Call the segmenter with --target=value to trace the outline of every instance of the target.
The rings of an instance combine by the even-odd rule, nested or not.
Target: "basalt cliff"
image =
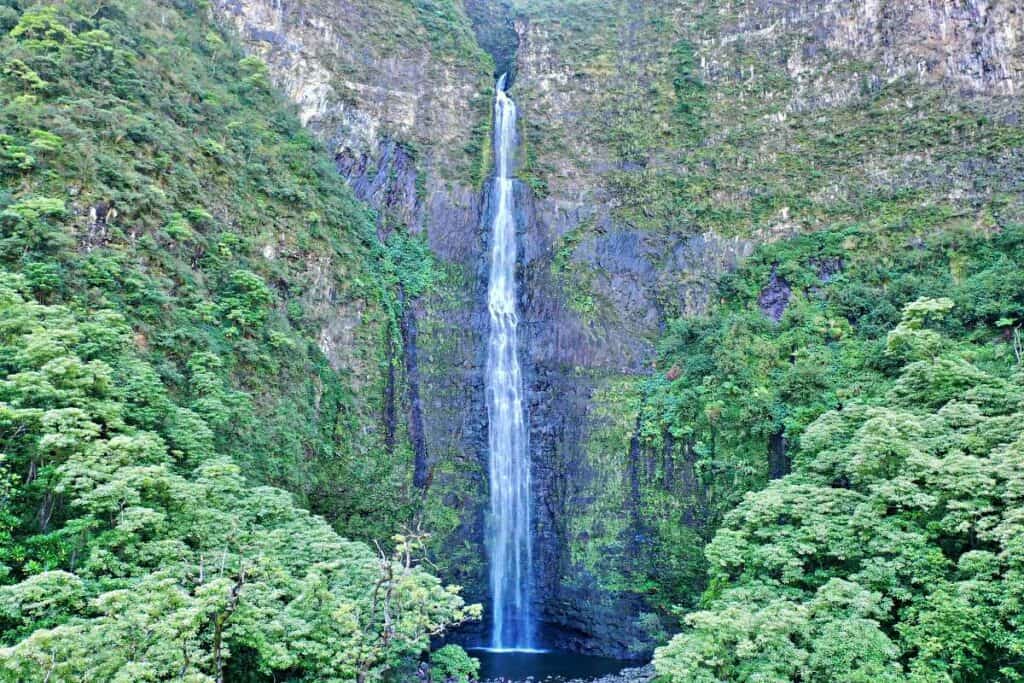
[[[487,426],[483,377],[488,327],[486,304],[493,89],[495,74],[507,72],[521,114],[515,195],[519,236],[520,353],[526,383],[535,504],[536,610],[557,646],[621,656],[644,654],[672,623],[670,604],[692,604],[703,587],[697,555],[720,518],[714,497],[730,482],[707,471],[685,435],[662,433],[640,418],[651,382],[667,372],[656,364],[659,342],[671,321],[698,316],[716,303],[721,279],[763,248],[844,224],[898,233],[889,247],[910,250],[944,230],[985,234],[1024,217],[1022,127],[1024,78],[1024,9],[1009,0],[855,0],[572,0],[214,0],[217,20],[237,30],[247,51],[267,62],[272,82],[294,102],[303,124],[323,142],[355,194],[375,208],[378,236],[421,235],[436,260],[438,277],[422,291],[398,292],[405,305],[382,362],[377,428],[404,458],[412,485],[410,518],[431,533],[437,570],[475,600],[488,601],[483,535],[487,505]],[[760,450],[742,484],[753,488],[788,471],[787,436],[782,430],[752,437]],[[804,296],[774,263],[765,263],[758,297],[765,319],[779,321],[793,297]],[[344,366],[346,316],[322,321],[321,350],[336,367]],[[843,274],[845,258],[831,255],[817,266],[822,283]]]

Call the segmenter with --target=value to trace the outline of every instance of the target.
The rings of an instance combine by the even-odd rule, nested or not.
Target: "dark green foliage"
[[[421,25],[426,29],[435,50],[453,55],[457,59],[466,63],[480,62],[484,58],[484,54],[480,49],[467,20],[461,4],[450,0],[408,0],[414,7]]]
[[[416,245],[377,244],[373,215],[354,200],[317,145],[270,90],[267,67],[254,57],[246,57],[197,13],[146,0],[102,4],[86,0],[70,4],[28,7],[0,46],[4,67],[0,82],[0,169],[7,191],[0,194],[0,255],[6,269],[21,272],[38,300],[120,310],[132,328],[135,341],[170,394],[208,422],[218,449],[233,456],[253,480],[277,484],[299,493],[302,500],[357,533],[386,539],[409,512],[401,503],[405,474],[404,451],[380,459],[381,437],[375,424],[380,410],[383,354],[400,282],[418,293],[433,283],[427,252]],[[349,320],[351,344],[324,344],[321,331],[338,318]],[[349,496],[348,487],[381,492],[369,508]],[[354,377],[365,389],[357,395],[351,388]]]
[[[588,438],[585,457],[597,483],[579,485],[589,497],[570,508],[573,570],[592,575],[607,592],[639,594],[671,624],[675,607],[694,608],[706,583],[699,546],[708,542],[728,512],[800,456],[802,432],[822,414],[855,401],[875,401],[891,389],[908,355],[934,351],[934,338],[886,353],[887,334],[901,323],[901,308],[919,298],[950,298],[955,304],[941,330],[958,342],[969,342],[985,370],[1014,361],[1021,334],[1021,239],[1020,98],[970,94],[911,75],[899,78],[862,47],[814,49],[813,27],[832,27],[833,15],[815,9],[790,15],[784,4],[683,0],[672,3],[518,0],[535,71],[524,71],[518,86],[526,174],[549,181],[555,199],[579,201],[610,213],[612,234],[638,231],[653,272],[642,284],[665,321],[653,376],[633,382],[643,448],[636,467],[628,457],[633,416],[617,425],[617,439]],[[605,241],[585,224],[566,232],[550,253],[551,272],[584,322],[603,319],[605,302],[589,296],[592,271],[582,259]],[[710,284],[707,316],[681,317],[706,305],[692,294],[702,288],[700,268],[679,267],[679,253],[728,261],[737,248],[730,238],[762,245],[736,272]],[[791,301],[777,324],[762,313],[757,301],[774,270],[791,290]],[[635,404],[613,393],[592,399],[602,409],[632,413]],[[607,511],[635,506],[634,519],[615,524]],[[586,424],[601,424],[593,410]]]
[[[675,112],[678,125],[691,140],[698,141],[702,135],[702,120],[706,113],[707,104],[706,87],[700,78],[694,46],[689,41],[681,40],[674,47],[671,55],[675,68],[675,73],[672,83],[676,97]]]
[[[731,512],[707,549],[711,586],[704,597],[703,610],[686,616],[687,629],[657,654],[658,671],[667,681],[778,680],[835,681],[1017,681],[1024,675],[1020,654],[1024,643],[1019,607],[1024,593],[1024,565],[1020,551],[1022,450],[1019,429],[1024,419],[1024,386],[1019,364],[995,363],[989,372],[967,358],[987,355],[941,334],[940,320],[954,306],[949,299],[922,299],[906,306],[901,324],[889,334],[885,353],[900,358],[902,367],[872,399],[856,398],[821,416],[803,431],[792,474],[747,497]]]
[[[479,661],[471,657],[459,646],[449,644],[433,652],[430,657],[431,671],[431,680],[437,683],[468,683],[472,680],[476,680],[479,670]]]
[[[803,433],[822,415],[855,402],[871,404],[896,391],[915,391],[919,405],[936,409],[963,390],[988,386],[984,374],[960,373],[946,377],[947,386],[935,378],[927,380],[931,399],[925,399],[913,372],[902,370],[905,363],[939,357],[950,347],[950,337],[970,350],[973,361],[988,372],[1003,373],[1018,361],[1024,283],[1005,264],[1024,260],[1024,227],[1008,223],[991,234],[953,230],[926,231],[921,237],[905,232],[877,232],[865,227],[828,230],[761,247],[738,272],[724,277],[718,287],[718,303],[707,316],[675,320],[663,338],[656,372],[644,385],[641,430],[646,459],[655,465],[641,481],[642,516],[653,537],[631,570],[630,588],[649,595],[654,604],[668,610],[671,605],[694,606],[703,584],[701,562],[686,558],[710,537],[747,492],[765,487],[772,467],[773,447],[782,448],[781,466],[804,457]],[[758,298],[774,274],[788,282],[792,297],[778,324],[760,310]],[[679,539],[679,524],[689,533]]]
[[[885,353],[885,334],[899,322],[898,310],[919,297],[949,296],[957,304],[943,326],[959,339],[976,339],[993,359],[1007,359],[1010,349],[998,323],[1018,320],[1024,300],[1024,283],[1002,265],[1024,257],[1020,242],[1024,227],[1009,224],[994,236],[931,234],[928,244],[889,249],[892,237],[854,229],[816,233],[761,249],[739,272],[723,279],[719,292],[724,303],[706,317],[676,321],[662,342],[660,371],[648,388],[645,430],[652,440],[665,433],[689,442],[700,455],[699,469],[729,470],[739,477],[763,478],[768,436],[782,430],[792,448],[798,448],[801,431],[821,413],[854,398],[874,396],[891,384],[900,362]],[[792,287],[792,298],[778,325],[758,309],[757,298],[773,270]]]
[[[388,278],[387,284],[394,288],[400,287],[408,298],[415,299],[430,291],[437,283],[440,277],[440,273],[424,236],[410,235],[401,230],[396,230],[387,237],[384,244],[381,272]]]

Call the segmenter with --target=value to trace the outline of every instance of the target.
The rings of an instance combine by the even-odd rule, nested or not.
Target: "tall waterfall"
[[[535,628],[531,604],[532,572],[531,527],[531,471],[523,402],[523,384],[517,352],[517,326],[515,271],[517,255],[512,158],[516,141],[516,107],[505,91],[507,77],[503,74],[496,85],[494,147],[496,168],[492,199],[494,210],[491,237],[491,261],[488,297],[490,324],[487,370],[487,396],[489,428],[491,506],[487,542],[490,558],[490,584],[493,603],[491,647],[497,649],[529,649],[534,646]]]

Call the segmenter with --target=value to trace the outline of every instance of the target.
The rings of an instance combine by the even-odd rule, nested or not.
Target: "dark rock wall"
[[[479,44],[494,59],[496,76],[505,73],[509,75],[508,82],[513,83],[515,78],[516,56],[518,38],[513,25],[513,9],[511,0],[464,0],[465,9],[472,22]]]

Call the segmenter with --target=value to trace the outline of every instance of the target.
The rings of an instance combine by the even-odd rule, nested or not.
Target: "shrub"
[[[479,672],[479,661],[469,656],[459,645],[449,644],[433,652],[430,657],[431,669],[431,678],[434,683],[450,682],[459,683],[468,683],[476,678]]]

